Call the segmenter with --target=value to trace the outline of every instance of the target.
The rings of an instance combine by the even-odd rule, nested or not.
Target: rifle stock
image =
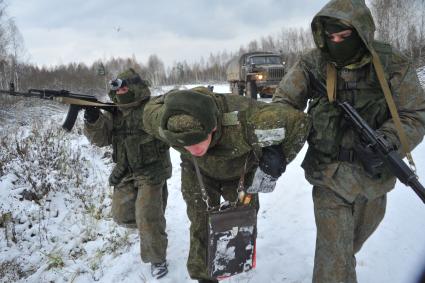
[[[411,187],[420,199],[425,203],[425,188],[419,181],[416,175],[406,164],[402,159],[397,151],[389,145],[387,141],[367,124],[367,123],[351,105],[347,102],[337,102],[338,105],[344,113],[344,117],[349,120],[359,134],[380,157],[393,174],[395,176],[405,185]]]

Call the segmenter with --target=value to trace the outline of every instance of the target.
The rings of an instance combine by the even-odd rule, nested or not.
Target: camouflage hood
[[[374,38],[375,26],[371,13],[364,0],[330,0],[315,16],[312,21],[311,26],[314,40],[317,47],[322,50],[325,46],[325,41],[324,36],[325,36],[323,23],[324,17],[338,19],[345,23],[347,23],[355,29],[368,49],[371,50],[371,44]]]
[[[143,100],[151,95],[149,88],[149,83],[145,80],[143,80],[140,76],[134,69],[130,68],[129,69],[121,73],[116,77],[120,79],[129,81],[128,85],[129,89],[129,93],[134,96],[132,101],[139,101]],[[116,95],[116,91],[110,90],[108,94],[111,99],[114,103],[118,103]]]

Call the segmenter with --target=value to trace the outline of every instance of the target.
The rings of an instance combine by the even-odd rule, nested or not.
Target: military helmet
[[[218,113],[218,109],[212,97],[202,93],[191,90],[184,90],[180,91],[174,91],[166,95],[164,102],[164,112],[161,121],[161,134],[172,144],[182,146],[190,146],[201,142],[207,139],[209,134],[212,132],[217,125]]]
[[[141,100],[145,98],[150,96],[149,85],[147,81],[142,79],[140,75],[132,68],[130,68],[125,71],[119,74],[115,80],[110,80],[111,89],[108,94],[112,101],[116,103],[123,103],[117,98],[116,91],[117,88],[123,86],[128,86],[129,90],[127,97],[127,102],[131,102]]]

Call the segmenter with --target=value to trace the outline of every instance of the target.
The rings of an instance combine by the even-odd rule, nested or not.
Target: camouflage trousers
[[[190,221],[190,248],[187,263],[187,267],[189,274],[192,279],[213,279],[208,275],[207,266],[207,220],[206,205],[202,198],[201,190],[199,184],[196,174],[192,165],[184,162],[182,165],[181,185],[182,194],[187,206],[187,214]],[[202,178],[210,200],[210,206],[216,206],[220,204],[220,199],[222,196],[224,200],[235,201],[237,198],[237,189],[239,180],[223,181],[202,175]],[[245,175],[246,185],[251,184],[253,176],[253,172]],[[258,197],[256,195],[253,200],[257,208],[259,207]]]
[[[359,194],[352,204],[346,201],[330,189],[314,186],[313,191],[314,208],[317,231],[313,278],[313,283],[353,283],[357,282],[355,269],[356,265],[355,255],[361,248],[364,243],[375,230],[384,217],[386,205],[386,195],[370,200]]]
[[[168,242],[167,235],[165,231],[166,225],[166,221],[164,216],[168,194],[167,185],[165,180],[157,184],[153,184],[144,180],[137,180],[123,181],[115,187],[112,200],[112,212],[114,220],[117,224],[130,228],[137,228],[139,233],[140,241],[141,258],[144,263],[158,263],[166,260],[166,251]]]

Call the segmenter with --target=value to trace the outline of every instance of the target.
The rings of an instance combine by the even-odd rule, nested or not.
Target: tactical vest
[[[113,148],[113,160],[116,164],[112,174],[122,174],[121,178],[128,173],[136,175],[141,175],[154,181],[161,181],[171,176],[171,162],[169,154],[169,146],[161,141],[154,138],[143,130],[143,113],[144,105],[128,111],[124,116],[123,112],[119,111],[113,116],[112,144]]]
[[[312,83],[312,89],[313,97],[309,103],[308,112],[312,118],[312,130],[308,140],[309,144],[309,149],[302,166],[307,169],[314,165],[331,163],[337,161],[347,161],[352,162],[354,158],[353,144],[358,142],[358,138],[353,129],[343,116],[340,109],[336,105],[329,102],[326,91],[323,87],[326,83],[326,70],[323,66],[315,70],[321,69],[321,73],[310,73],[310,80],[318,80]],[[337,75],[337,99],[342,102],[347,101],[354,107],[373,129],[377,129],[386,121],[390,118],[390,113],[383,93],[372,64],[370,63],[358,69],[351,70],[347,69],[339,69]],[[390,45],[374,41],[373,46],[379,55],[385,70],[386,76],[388,81],[387,70],[389,66],[392,52]]]

